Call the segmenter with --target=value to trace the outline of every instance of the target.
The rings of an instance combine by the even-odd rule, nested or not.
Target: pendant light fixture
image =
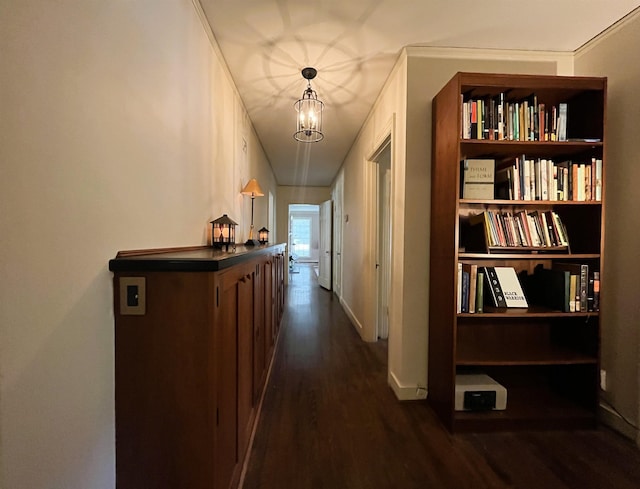
[[[324,137],[322,130],[322,124],[323,102],[318,100],[316,92],[312,89],[310,81],[317,75],[317,70],[311,67],[307,67],[302,70],[302,75],[307,81],[307,87],[303,93],[302,98],[297,101],[294,105],[297,113],[297,129],[293,136],[297,141],[311,143],[321,141]]]

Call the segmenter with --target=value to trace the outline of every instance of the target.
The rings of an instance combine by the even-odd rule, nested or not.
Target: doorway
[[[288,232],[289,266],[290,273],[298,273],[298,265],[302,263],[312,264],[317,267],[319,251],[319,206],[310,204],[289,204],[289,228]]]
[[[392,190],[391,179],[391,159],[392,153],[391,134],[384,139],[370,160],[378,166],[375,170],[376,201],[375,226],[378,232],[374,234],[376,241],[375,245],[376,253],[376,296],[377,302],[376,319],[377,339],[388,339],[389,333],[389,307],[391,276],[391,194]]]

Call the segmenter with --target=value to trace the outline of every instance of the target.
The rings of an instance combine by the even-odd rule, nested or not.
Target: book
[[[469,274],[469,313],[476,313],[477,282],[477,278],[478,266],[475,264],[471,264]]]
[[[575,274],[571,274],[570,277],[570,312],[580,312],[580,307],[578,279],[579,276]]]
[[[457,313],[462,313],[462,279],[463,275],[462,270],[462,262],[458,262],[457,265]]]
[[[495,160],[491,159],[467,159],[463,161],[463,187],[462,195],[464,199],[469,199],[490,200],[494,199]]]
[[[599,311],[600,297],[600,273],[597,271],[593,271],[593,296],[592,311]]]
[[[489,248],[497,245],[496,237],[494,235],[494,231],[488,211],[484,211],[480,214],[469,216],[470,229],[464,240],[467,249],[474,251],[488,251]]]
[[[559,141],[567,141],[567,111],[568,113],[567,103],[560,103],[558,107],[558,123],[557,132],[558,130],[557,139]]]
[[[595,164],[594,187],[593,192],[594,200],[601,201],[602,197],[602,159],[595,159]]]
[[[469,284],[470,276],[469,267],[467,264],[463,264],[462,275],[462,294],[461,313],[469,313],[469,300],[470,282]]]
[[[493,307],[529,307],[517,275],[513,267],[484,267],[483,272],[486,278],[486,285],[488,289],[488,295],[491,299]]]
[[[487,303],[490,298],[490,305],[497,307],[507,307],[501,287],[494,267],[483,267],[483,273],[485,278]]]
[[[576,276],[576,285],[575,298],[576,296],[575,312],[584,312],[588,310],[588,294],[589,272],[589,268],[587,264],[573,263],[562,263],[558,262],[553,264],[553,269],[569,271],[572,276]]]
[[[477,271],[476,296],[476,304],[475,309],[476,313],[483,313],[484,293],[484,273],[480,267]]]

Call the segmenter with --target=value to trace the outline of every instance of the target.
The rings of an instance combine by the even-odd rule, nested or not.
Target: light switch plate
[[[146,312],[146,281],[145,277],[120,277],[119,282],[120,310],[120,315],[144,315]]]

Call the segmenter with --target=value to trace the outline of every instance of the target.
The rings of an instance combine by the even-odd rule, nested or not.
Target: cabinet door
[[[146,285],[147,311],[145,315],[121,315],[118,302],[115,308],[115,370],[116,468],[117,487],[123,489],[161,489],[171,487],[198,489],[211,489],[215,468],[212,442],[215,411],[209,391],[213,375],[208,368],[212,345],[210,303],[209,275],[205,273],[175,272],[146,272],[134,274],[145,277]],[[120,273],[114,276],[115,299],[119,300]],[[133,276],[129,271],[124,276]]]
[[[269,361],[273,352],[274,342],[273,314],[274,310],[273,306],[274,302],[273,295],[273,267],[272,258],[268,258],[270,259],[265,263],[263,276],[264,282],[264,312],[265,328],[264,326],[266,365]]]
[[[243,459],[249,441],[253,419],[254,396],[253,381],[253,335],[254,295],[253,281],[254,275],[251,271],[251,264],[237,280],[237,313],[238,327],[237,331],[238,347],[238,458]]]
[[[238,317],[238,281],[223,277],[219,284],[217,291],[219,295],[216,337],[217,403],[216,420],[217,427],[216,434],[216,487],[220,489],[228,488],[233,477],[238,460],[237,439],[237,337]]]
[[[275,322],[274,326],[278,330],[284,310],[284,255],[281,253],[277,253],[275,260],[276,267],[275,273],[276,303],[275,307],[276,311]]]
[[[265,279],[264,268],[264,262],[262,261],[255,265],[254,286],[254,316],[253,320],[254,336],[254,353],[253,358],[254,372],[253,376],[254,382],[254,405],[257,405],[259,401],[266,374],[265,363],[266,357],[265,350],[266,346],[265,339],[264,292],[264,283]]]

